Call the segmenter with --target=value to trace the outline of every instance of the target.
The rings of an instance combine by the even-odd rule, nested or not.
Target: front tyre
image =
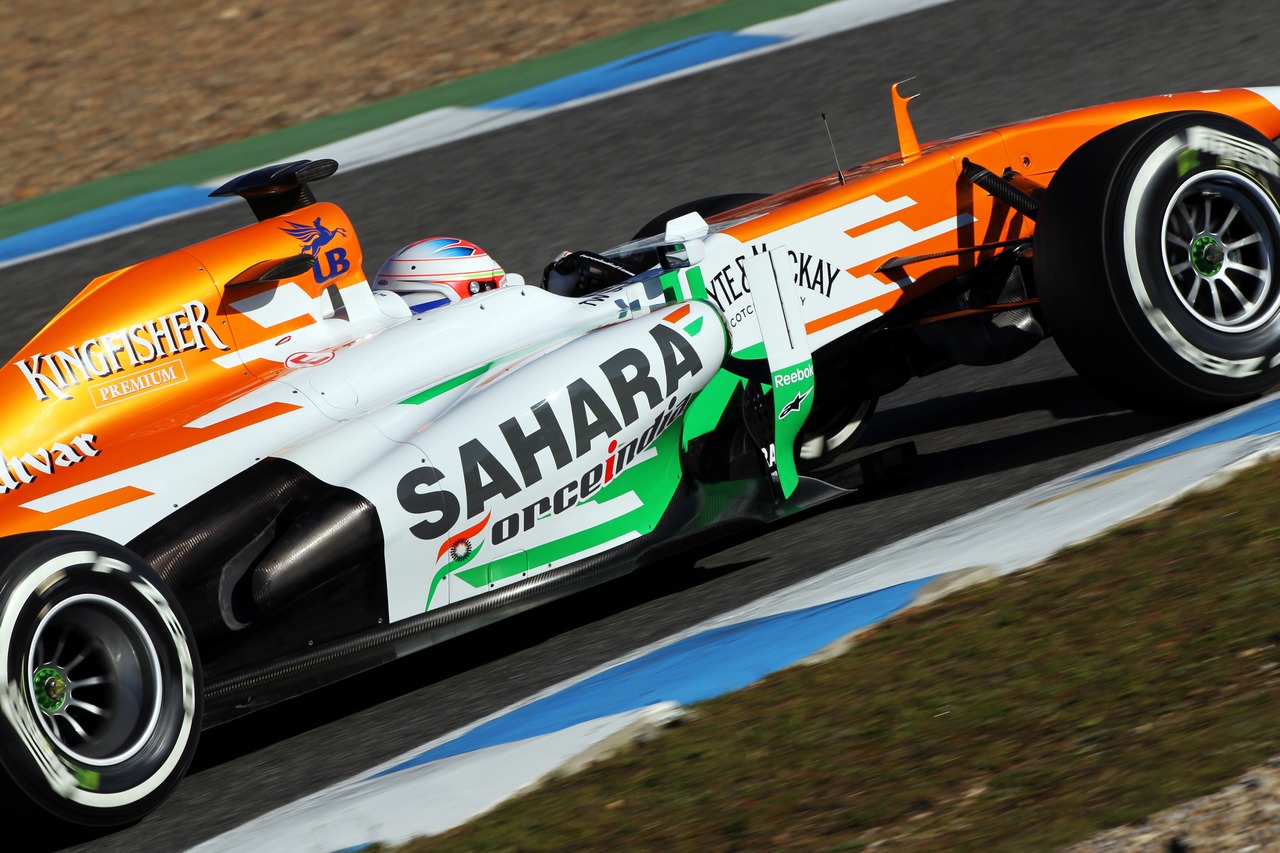
[[[20,535],[0,540],[0,735],[0,764],[24,794],[60,819],[86,826],[110,826],[137,820],[160,803],[178,783],[195,751],[202,709],[202,688],[199,662],[189,626],[175,599],[152,569],[132,552],[100,537],[82,533],[52,532]]]
[[[1173,113],[1145,118],[1114,128],[1079,148],[1059,169],[1043,198],[1036,231],[1034,254],[1036,287],[1051,331],[1069,362],[1086,380],[1115,401],[1140,411],[1183,413],[1226,407],[1256,397],[1280,382],[1280,154],[1267,138],[1239,121],[1212,113]]]
[[[832,411],[825,411],[816,407],[797,438],[797,468],[801,474],[813,474],[839,461],[841,456],[856,445],[866,431],[878,399],[873,397],[868,399],[847,399]]]

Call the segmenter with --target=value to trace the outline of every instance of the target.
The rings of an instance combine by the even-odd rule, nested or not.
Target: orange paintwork
[[[290,412],[296,407],[274,403],[197,429],[188,425],[288,369],[280,359],[242,359],[241,350],[281,339],[325,315],[334,290],[364,280],[360,249],[351,223],[338,207],[323,202],[97,278],[0,371],[0,535],[55,527],[151,496],[151,491],[128,481],[130,469]],[[1244,89],[1155,97],[1080,110],[923,145],[902,142],[909,150],[845,171],[845,184],[835,174],[731,212],[731,218],[756,217],[725,230],[745,245],[872,195],[886,202],[911,199],[901,210],[870,222],[850,221],[846,234],[853,239],[899,223],[917,231],[948,221],[957,224],[909,247],[910,256],[952,252],[1033,234],[1034,223],[963,178],[962,163],[967,158],[999,175],[1010,168],[1035,185],[1045,186],[1068,155],[1103,130],[1142,116],[1177,110],[1207,110],[1237,117],[1272,138],[1280,136],[1280,112],[1263,96]],[[873,310],[884,313],[951,279],[998,250],[921,258],[891,271],[877,271],[888,257],[874,258],[847,270],[854,277],[873,277],[894,288],[808,322],[812,334]],[[253,281],[280,261],[305,252],[318,259],[313,270],[278,284]],[[77,485],[123,473],[98,489],[36,510],[30,503]],[[275,324],[268,328],[232,306],[267,303]]]
[[[293,410],[295,406],[271,405],[198,429],[186,425],[257,386],[284,367],[278,363],[257,361],[244,365],[235,351],[280,336],[315,321],[309,314],[266,329],[231,306],[272,285],[226,285],[265,259],[285,259],[309,249],[317,253],[316,271],[291,279],[311,298],[328,288],[363,281],[360,249],[351,223],[337,206],[319,203],[291,214],[261,222],[95,279],[11,360],[0,368],[0,485],[0,535],[56,526],[149,494],[122,483],[108,493],[47,514],[20,506],[65,488],[128,469]],[[310,225],[320,220],[330,240],[315,239],[308,245],[283,230],[293,223]]]
[[[7,520],[3,529],[10,533],[33,532],[60,527],[97,513],[106,511],[150,496],[154,493],[135,487],[127,486],[70,504],[55,510],[41,512],[17,506],[15,518]]]
[[[687,305],[677,308],[662,318],[663,320],[672,324],[677,324],[687,316],[691,310],[691,306]]]
[[[723,218],[765,214],[725,230],[744,244],[872,195],[888,202],[906,196],[915,203],[899,212],[846,232],[856,237],[898,220],[914,228],[967,214],[976,221],[913,245],[910,255],[938,253],[1032,235],[1035,224],[962,177],[962,163],[967,158],[999,175],[1008,168],[1045,187],[1067,156],[1085,142],[1111,127],[1151,114],[1187,110],[1206,110],[1234,116],[1273,138],[1280,136],[1280,113],[1266,98],[1245,89],[1160,96],[1083,109],[920,146],[920,157],[891,155],[844,172],[846,185],[835,174],[738,209]],[[903,288],[809,322],[806,329],[810,334],[872,310],[885,312],[928,291],[995,254],[990,250],[918,261],[901,270],[875,272],[889,255],[846,270],[854,276],[872,275]]]
[[[909,113],[909,102],[918,96],[902,96],[899,90],[901,83],[895,83],[891,88],[891,96],[894,109],[895,122],[897,127],[900,153],[904,163],[913,161],[921,155],[920,149],[913,125]]]

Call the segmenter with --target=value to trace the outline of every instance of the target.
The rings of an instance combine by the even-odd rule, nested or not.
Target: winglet
[[[754,314],[759,324],[769,370],[768,382],[772,386],[773,410],[764,409],[773,429],[761,429],[759,436],[753,433],[748,422],[748,431],[759,444],[776,486],[783,498],[790,497],[799,485],[799,474],[796,464],[797,439],[813,408],[815,382],[812,353],[804,323],[800,291],[795,285],[795,255],[783,245],[743,259],[744,289],[748,286]]]
[[[230,180],[208,194],[212,197],[241,196],[248,202],[257,219],[261,221],[314,204],[317,200],[308,184],[331,176],[338,169],[338,163],[333,159],[303,160],[263,167]]]
[[[899,87],[915,78],[909,78],[893,85],[891,89],[894,113],[902,159],[904,163],[910,162],[917,159],[922,155],[909,114],[908,106],[910,101],[919,95],[904,96],[899,92]]]

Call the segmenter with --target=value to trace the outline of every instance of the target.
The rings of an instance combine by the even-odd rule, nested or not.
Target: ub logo
[[[321,218],[317,217],[311,225],[288,221],[288,227],[280,229],[302,243],[301,251],[316,258],[317,262],[312,268],[313,275],[317,283],[321,283],[350,269],[350,262],[347,258],[345,248],[337,247],[321,252],[322,248],[339,236],[347,237],[347,229],[340,227],[331,229],[323,224]]]

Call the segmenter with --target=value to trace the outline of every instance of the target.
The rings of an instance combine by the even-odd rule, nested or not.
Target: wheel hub
[[[55,667],[46,666],[37,670],[33,678],[33,682],[37,701],[41,709],[47,713],[55,713],[62,709],[67,699],[67,682],[63,673]]]
[[[1277,262],[1280,258],[1280,211],[1272,199],[1236,173],[1218,170],[1198,174],[1189,179],[1170,201],[1164,215],[1162,251],[1166,274],[1177,298],[1193,320],[1219,333],[1247,334],[1273,321],[1280,312],[1280,283],[1277,279]]]
[[[1194,269],[1203,277],[1215,277],[1221,270],[1226,259],[1226,248],[1218,237],[1214,235],[1206,234],[1198,236],[1191,244],[1191,258]]]
[[[156,645],[139,619],[121,601],[96,593],[78,593],[59,602],[48,611],[34,628],[28,655],[33,670],[27,697],[38,714],[40,727],[61,753],[82,767],[99,768],[127,761],[146,745],[159,720],[161,705],[161,663]]]

